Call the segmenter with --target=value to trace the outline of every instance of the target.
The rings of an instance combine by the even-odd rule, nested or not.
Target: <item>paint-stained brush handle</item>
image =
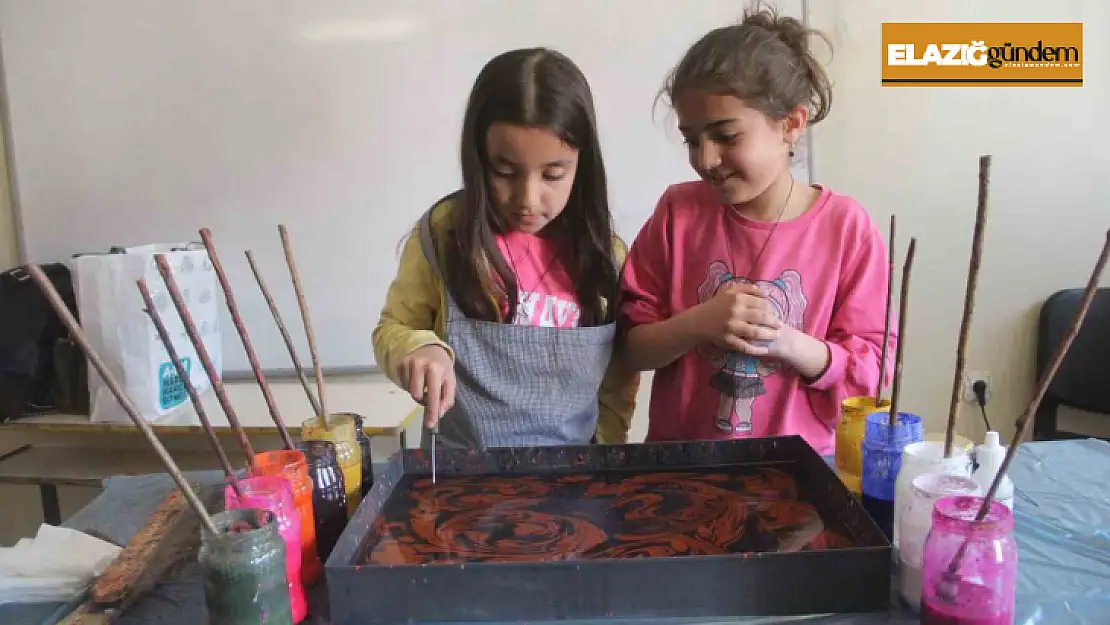
[[[1110,257],[1110,231],[1108,231],[1101,251],[1084,291],[1083,296],[1066,333],[1058,345],[1047,367],[1038,381],[1034,394],[1026,408],[1017,421],[1014,436],[1001,464],[992,481],[975,518],[977,522],[985,519],[999,487],[1011,464],[1019,446],[1026,436],[1035,415],[1049,387],[1081,329],[1092,302],[1098,290],[1100,280]],[[968,547],[970,537],[961,544],[948,569],[946,574],[950,579],[957,572]]]
[[[271,294],[251,251],[247,250],[245,254],[250,267],[257,283],[278,328],[291,359],[294,370],[305,392],[314,414],[323,421],[325,414],[318,400],[315,395],[303,370],[293,341],[276,303]]]
[[[233,323],[240,337],[252,371],[259,386],[271,417],[285,445],[287,450],[295,450],[295,444],[289,433],[264,375],[263,370],[238,309],[231,286],[215,248],[211,231],[207,228],[202,228],[199,233],[225,297],[225,302]]]
[[[981,265],[985,227],[987,218],[988,194],[990,179],[991,156],[985,155],[979,158],[979,182],[977,206],[968,276],[965,292],[965,297],[958,342],[953,384],[951,392],[948,419],[945,439],[944,458],[951,456],[960,397],[966,365],[966,354],[968,346],[979,273]]]
[[[287,265],[290,272],[304,327],[306,334],[316,382],[319,404],[322,414],[321,420],[325,430],[330,429],[328,414],[328,408],[324,381],[312,324],[306,299],[303,290],[288,231],[284,224],[280,224],[278,228]]]
[[[166,286],[169,295],[177,311],[196,353],[209,379],[213,389],[243,452],[249,466],[253,471],[255,467],[254,451],[240,423],[222,382],[220,372],[214,365],[187,307],[168,261],[164,255],[158,253],[155,258],[157,268]]]
[[[202,502],[168,452],[161,443],[150,426],[142,417],[139,411],[114,375],[97,353],[80,325],[51,282],[37,265],[28,265],[27,270],[57,315],[126,413],[150,444],[175,483],[209,532],[216,535],[218,531]]]
[[[901,396],[904,350],[907,340],[908,310],[909,306],[910,282],[916,247],[916,238],[911,238],[909,243],[905,263],[903,267],[899,309],[899,336],[895,358],[895,369],[888,425],[892,428],[896,426],[897,422]]]
[[[190,399],[204,430],[207,439],[237,497],[243,496],[233,468],[216,435],[197,391],[191,381],[190,376],[175,348],[171,337],[163,321],[155,303],[151,295],[145,279],[139,279],[137,284],[147,312],[167,352],[169,359],[173,363],[178,376]]]
[[[1081,329],[1099,287],[1099,283],[1110,258],[1110,231],[1108,231],[1101,251],[1070,326],[1065,334],[1037,385],[1033,397],[1018,421],[1010,448],[987,493],[988,498],[993,498],[1011,462],[1015,451],[1027,434],[1036,413],[1052,381]],[[985,506],[979,513],[984,517],[987,511]]]
[[[875,405],[880,406],[887,370],[888,354],[891,331],[895,270],[895,250],[896,216],[891,214],[890,221],[888,251],[889,258],[888,263],[888,283],[887,287],[883,342],[881,347],[880,368],[875,394]]]

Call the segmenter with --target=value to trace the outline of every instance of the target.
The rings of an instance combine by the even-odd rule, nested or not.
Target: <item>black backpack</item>
[[[22,266],[0,274],[0,423],[25,416],[63,410],[85,415],[88,411],[87,368],[84,356],[27,271]],[[75,295],[69,269],[60,262],[40,266],[73,314],[77,316]]]

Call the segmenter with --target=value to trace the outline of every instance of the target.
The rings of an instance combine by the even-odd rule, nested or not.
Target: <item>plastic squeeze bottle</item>
[[[1000,444],[998,431],[987,431],[983,445],[977,446],[976,455],[979,466],[972,476],[985,494],[988,490],[1003,462],[1006,452],[1006,448]],[[1008,476],[1003,476],[996,495],[996,500],[1002,503],[1012,510],[1014,505],[1014,493],[1013,484]]]

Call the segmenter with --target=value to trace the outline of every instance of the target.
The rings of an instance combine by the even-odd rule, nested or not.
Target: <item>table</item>
[[[0,433],[8,433],[33,441],[9,449],[0,447],[0,484],[33,485],[39,488],[44,522],[55,526],[61,522],[57,487],[62,486],[100,487],[104,479],[116,475],[138,475],[160,471],[162,466],[155,453],[141,439],[141,432],[131,423],[91,423],[86,415],[53,414],[24,418],[0,427]],[[328,380],[329,411],[354,412],[364,416],[364,431],[371,437],[386,437],[397,440],[401,448],[408,447],[407,432],[418,413],[410,396],[381,375],[359,375]],[[225,383],[225,388],[242,426],[257,451],[281,446],[277,431],[256,382],[250,380]],[[191,419],[162,419],[152,427],[183,470],[217,469],[216,457],[209,452],[199,420],[190,414]],[[299,438],[300,424],[311,413],[311,408],[301,386],[296,381],[274,381],[268,383],[291,436]],[[232,461],[240,465],[242,458],[227,420],[213,392],[209,391],[201,397],[205,410]],[[134,439],[133,449],[121,449],[107,439]]]
[[[147,473],[160,465],[155,453],[149,449],[109,449],[37,446],[26,443],[0,456],[0,484],[37,486],[39,490],[44,523],[57,526],[62,522],[57,490],[59,486],[100,487],[106,475],[137,475]],[[175,461],[184,471],[206,469],[218,466],[212,452],[179,452],[173,454]]]
[[[399,436],[405,429],[417,405],[406,392],[380,374],[367,374],[326,379],[329,412],[353,412],[364,416],[364,429],[368,435]],[[75,433],[88,435],[105,434],[139,434],[138,429],[126,419],[120,423],[91,423],[87,415],[54,414],[22,418],[0,427],[0,432],[24,433],[31,432]],[[277,436],[277,431],[256,381],[226,381],[224,388],[242,426],[249,436]],[[268,386],[291,435],[299,436],[301,423],[312,415],[312,409],[299,381],[269,381]],[[180,419],[161,419],[152,427],[158,436],[204,436],[203,428],[193,414]],[[215,431],[222,434],[230,433],[230,425],[213,391],[202,394],[202,403]]]
[[[1110,442],[1089,439],[1027,443],[1020,448],[1010,474],[1015,484],[1016,538],[1020,552],[1016,623],[1027,625],[1083,625],[1106,622],[1110,609],[1110,519]],[[70,527],[100,532],[122,541],[134,533],[171,486],[166,475],[108,479],[104,494],[64,524]],[[165,582],[118,621],[119,625],[191,625],[205,622],[203,595],[195,565],[188,566],[173,579]],[[790,618],[770,618],[634,620],[641,625],[748,625],[791,622],[813,623],[823,625],[917,624],[917,616],[897,607],[887,613],[856,615],[818,615]],[[0,605],[0,622],[10,625],[39,625],[66,612],[66,606],[54,605],[40,606]],[[557,625],[609,625],[634,621],[610,619],[589,621],[562,621]],[[194,479],[220,481],[218,472],[190,475]],[[312,625],[327,625],[326,616],[315,616]],[[314,598],[319,600],[323,593],[318,584]]]

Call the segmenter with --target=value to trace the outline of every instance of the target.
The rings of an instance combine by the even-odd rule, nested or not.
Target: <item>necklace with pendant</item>
[[[735,409],[737,400],[741,398],[753,398],[763,394],[765,390],[758,369],[758,359],[753,357],[743,357],[730,352],[725,355],[726,362],[713,377],[711,385],[721,393],[720,403],[715,421],[718,429],[730,434],[751,432],[752,426],[750,420],[750,406],[747,423],[741,423]],[[732,279],[746,278],[751,283],[755,283],[759,263],[785,212],[793,193],[795,181],[791,175],[790,187],[770,230],[753,261],[747,277],[739,274],[738,267],[732,247],[726,219],[722,226],[725,233]],[[734,362],[730,362],[730,358],[738,359]]]

